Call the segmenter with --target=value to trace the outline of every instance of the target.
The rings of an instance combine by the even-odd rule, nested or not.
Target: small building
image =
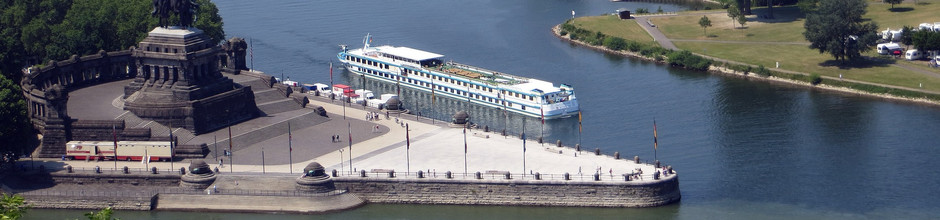
[[[630,10],[620,9],[616,11],[620,19],[630,19],[631,17]]]

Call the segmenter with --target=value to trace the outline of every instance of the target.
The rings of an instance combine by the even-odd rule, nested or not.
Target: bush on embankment
[[[655,45],[645,44],[613,36],[608,36],[600,32],[592,32],[575,26],[567,22],[562,24],[560,33],[562,36],[568,35],[570,39],[583,42],[595,46],[601,46],[614,51],[628,51],[640,54],[642,56],[650,58],[657,61],[664,61],[671,65],[694,70],[707,70],[712,61],[703,57],[693,54],[688,51],[674,51]]]

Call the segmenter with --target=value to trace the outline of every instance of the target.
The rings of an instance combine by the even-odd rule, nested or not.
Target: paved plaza
[[[596,155],[588,151],[578,152],[571,148],[557,147],[553,144],[540,144],[532,140],[525,141],[526,152],[523,152],[523,141],[517,136],[503,136],[498,133],[484,131],[479,129],[466,130],[466,155],[464,151],[464,131],[437,120],[432,125],[430,119],[392,113],[387,120],[380,110],[354,105],[344,107],[341,102],[308,95],[311,106],[323,106],[329,114],[329,118],[320,117],[293,124],[289,136],[284,121],[298,118],[310,111],[313,107],[264,116],[232,126],[233,136],[250,135],[251,131],[264,129],[270,126],[280,126],[285,128],[272,129],[279,133],[262,140],[254,140],[252,144],[241,144],[233,137],[233,158],[221,156],[223,151],[228,149],[228,129],[221,129],[197,136],[186,144],[207,143],[211,151],[205,159],[213,168],[218,167],[222,174],[232,172],[246,174],[263,172],[272,174],[301,173],[304,166],[311,162],[320,162],[328,171],[337,170],[342,174],[352,170],[359,171],[393,170],[400,173],[422,170],[433,175],[442,175],[447,171],[463,176],[464,172],[490,174],[510,172],[514,175],[541,173],[545,178],[558,179],[565,173],[570,173],[572,179],[590,179],[596,173],[601,174],[602,180],[623,180],[622,174],[634,173],[637,169],[641,169],[645,180],[651,180],[651,174],[655,169],[652,165],[635,163],[624,159],[617,160],[607,155]],[[106,119],[122,112],[117,106],[109,104],[120,95],[117,91],[122,81],[76,90],[70,103],[70,115],[77,111],[82,116]],[[47,160],[47,166],[56,167],[68,164],[79,169],[87,169],[96,166],[111,170],[115,166],[113,161],[64,161]],[[127,166],[133,169],[144,169],[154,167],[165,170],[189,165],[189,159],[172,163],[154,162],[148,163],[118,161],[117,167]],[[381,115],[378,120],[366,120],[366,112],[377,112]],[[401,124],[408,124],[411,148],[406,148],[406,130]],[[98,96],[92,97],[84,94],[102,94],[115,89],[113,97]],[[82,106],[99,106],[102,110],[87,109]],[[340,135],[338,143],[331,140],[333,135]],[[76,100],[82,100],[83,105],[71,105]],[[625,157],[632,158],[628,152],[620,152]],[[351,150],[349,144],[349,133],[353,141]],[[224,159],[224,164],[219,166],[219,158]],[[288,141],[293,150],[289,150]]]

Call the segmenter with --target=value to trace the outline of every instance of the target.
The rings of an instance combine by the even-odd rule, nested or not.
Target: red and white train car
[[[117,152],[115,155],[114,142],[102,141],[71,141],[67,143],[67,152],[66,156],[70,159],[84,160],[113,159],[116,157],[117,160],[142,160],[146,157],[151,161],[167,161],[172,159],[174,154],[170,141],[121,141],[117,142]]]

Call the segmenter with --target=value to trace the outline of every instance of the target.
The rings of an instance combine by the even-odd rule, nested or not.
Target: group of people
[[[380,119],[379,114],[380,113],[374,112],[367,112],[366,115],[366,120],[369,121],[379,120]],[[388,119],[388,116],[386,112],[386,119]]]
[[[335,135],[331,136],[333,144],[334,143],[336,143],[341,141],[340,139],[340,135],[336,134],[338,135]]]

